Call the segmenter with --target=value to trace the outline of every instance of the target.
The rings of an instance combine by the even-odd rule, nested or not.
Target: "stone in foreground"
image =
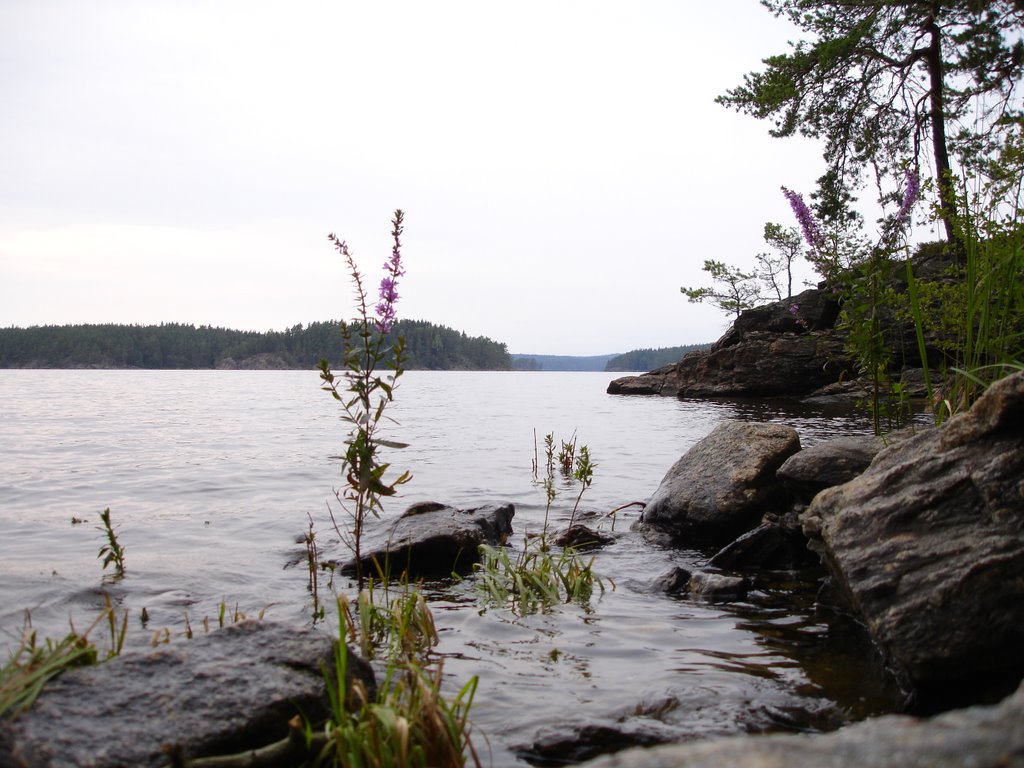
[[[1024,673],[1024,378],[1022,372],[995,383],[968,413],[880,452],[865,473],[849,483],[820,492],[802,517],[803,527],[831,574],[834,585],[863,619],[886,658],[918,696],[919,707],[927,709],[988,700],[1014,687]]]
[[[950,712],[925,721],[895,714],[848,726],[832,733],[738,737],[700,743],[629,750],[584,764],[589,768],[791,768],[797,766],[814,766],[818,768],[842,768],[871,766],[875,768],[1019,768],[1024,765],[1024,689],[997,706],[973,708]]]
[[[377,577],[379,571],[395,578],[405,575],[413,577],[446,577],[454,573],[467,573],[479,559],[479,545],[484,544],[495,546],[503,544],[512,531],[511,521],[515,511],[512,504],[492,504],[470,509],[458,509],[435,502],[421,502],[410,507],[393,523],[383,520],[377,530],[368,532],[363,544],[362,565],[364,574]],[[355,559],[342,565],[342,573],[355,574]]]
[[[68,670],[47,685],[31,710],[13,722],[0,724],[0,765],[23,768],[55,768],[59,766],[171,766],[171,753],[189,758],[232,753],[258,748],[285,736],[289,718],[302,713],[313,722],[328,715],[328,704],[322,666],[332,661],[332,639],[325,634],[251,619],[190,641],[178,642],[147,653],[128,653],[99,665]],[[356,675],[372,690],[374,673],[353,653],[349,652],[349,676]]]
[[[691,448],[667,473],[645,508],[642,518],[633,526],[642,530],[669,534],[678,542],[693,542],[723,545],[756,526],[764,514],[781,510],[785,501],[782,485],[776,478],[776,471],[788,457],[800,450],[799,437],[793,428],[774,424],[727,421],[721,423],[707,436]]]

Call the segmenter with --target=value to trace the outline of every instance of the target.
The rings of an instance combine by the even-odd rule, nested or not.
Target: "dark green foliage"
[[[231,367],[232,360],[240,367],[314,369],[322,358],[333,359],[340,355],[341,341],[338,321],[296,325],[283,331],[258,332],[179,324],[141,325],[89,325],[35,326],[27,328],[0,328],[0,367],[64,368],[210,369],[220,366]],[[505,345],[483,337],[470,337],[463,333],[424,321],[401,320],[392,329],[390,336],[405,335],[408,343],[408,369],[447,369],[504,370],[512,368]]]
[[[112,522],[110,509],[106,508],[100,515],[103,526],[97,529],[104,533],[107,543],[103,545],[99,551],[98,557],[103,559],[103,569],[105,570],[109,565],[113,565],[117,577],[123,577],[125,572],[124,557],[126,552],[118,539]]]
[[[679,288],[691,303],[708,301],[724,311],[738,317],[742,311],[755,307],[762,298],[757,273],[747,273],[736,267],[714,260],[704,260],[703,271],[708,272],[715,284],[714,286],[692,288],[684,287]]]
[[[958,211],[951,179],[953,156],[966,172],[980,171],[1021,109],[1016,87],[1021,78],[1024,56],[1021,32],[1024,27],[1024,5],[1010,0],[944,0],[940,2],[824,2],[820,0],[761,0],[768,9],[799,27],[808,37],[793,44],[789,52],[765,58],[763,71],[748,74],[743,83],[718,99],[720,103],[773,123],[772,136],[801,135],[823,140],[826,168],[817,197],[819,218],[826,224],[836,223],[848,215],[849,192],[863,185],[866,170],[882,179],[899,179],[906,168],[930,169],[939,190],[940,212],[950,241],[954,240],[953,221]]]
[[[391,332],[391,336],[403,336],[406,342],[407,368],[412,369],[443,370],[510,370],[512,366],[505,344],[497,343],[486,337],[471,337],[462,332],[421,320],[400,320]]]
[[[609,372],[650,371],[677,362],[684,356],[690,352],[709,348],[712,344],[704,343],[654,349],[649,348],[634,350],[614,358],[606,364],[605,370]]]
[[[617,355],[611,354],[591,356],[549,355],[515,354],[511,356],[514,369],[524,371],[604,371],[606,363]]]

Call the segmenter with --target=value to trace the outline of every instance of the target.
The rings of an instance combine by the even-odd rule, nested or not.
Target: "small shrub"
[[[103,526],[97,529],[104,533],[108,541],[100,548],[98,557],[103,559],[102,565],[104,570],[110,565],[114,565],[115,575],[119,578],[125,575],[125,566],[124,562],[125,552],[117,537],[116,532],[111,520],[111,510],[107,507],[100,515]]]

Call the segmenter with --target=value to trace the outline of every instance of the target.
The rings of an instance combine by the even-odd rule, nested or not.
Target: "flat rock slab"
[[[692,541],[723,545],[756,526],[766,512],[779,511],[784,500],[781,483],[776,477],[776,471],[786,459],[800,449],[799,437],[793,428],[775,424],[726,421],[717,425],[711,433],[696,444],[670,468],[645,508],[642,519],[633,527],[667,533],[679,541]]]
[[[512,532],[513,504],[491,504],[469,509],[458,509],[435,502],[422,502],[412,506],[394,522],[387,522],[368,532],[362,547],[363,574],[376,576],[379,569],[394,578],[404,575],[415,577],[445,577],[455,573],[467,573],[479,559],[479,545],[484,544],[495,546],[503,543]],[[342,572],[349,574],[355,573],[355,561],[351,560],[342,566]]]
[[[1024,765],[1024,693],[1019,692],[997,706],[972,708],[950,712],[928,720],[892,715],[848,726],[833,733],[736,737],[709,742],[629,750],[583,764],[589,768],[790,768],[797,766],[828,768],[870,767],[875,768],[1019,768]]]
[[[803,528],[830,571],[834,585],[866,622],[873,637],[889,661],[918,693],[922,707],[930,697],[974,693],[973,702],[989,695],[982,686],[1015,686],[1024,670],[1024,468],[1024,374],[1016,374],[993,385],[968,413],[880,452],[865,473],[849,483],[820,492],[802,516]]]
[[[0,724],[0,766],[28,768],[143,766],[171,766],[170,752],[194,757],[234,753],[262,746],[286,736],[288,720],[300,712],[314,722],[329,712],[322,666],[332,661],[332,639],[324,634],[251,619],[189,641],[175,643],[147,653],[128,653],[99,665],[68,670],[47,685],[31,710],[12,722]],[[350,671],[372,684],[372,670],[352,653],[348,654]]]

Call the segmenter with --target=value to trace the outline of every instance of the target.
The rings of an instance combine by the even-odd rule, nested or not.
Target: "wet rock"
[[[793,570],[817,563],[817,557],[807,548],[807,539],[799,527],[770,522],[761,525],[736,539],[713,556],[708,562],[708,566],[729,570]]]
[[[443,577],[455,573],[467,573],[478,560],[480,544],[498,545],[503,543],[512,532],[511,522],[514,512],[513,504],[492,504],[470,509],[458,509],[435,502],[422,502],[412,506],[395,521],[381,520],[375,530],[367,530],[362,548],[364,573],[376,574],[379,568],[393,578],[405,574],[412,577]],[[355,559],[342,565],[342,573],[355,573]]]
[[[810,446],[788,458],[778,470],[778,476],[809,499],[823,489],[848,482],[866,470],[871,461],[886,444],[882,438],[871,434],[836,438]]]
[[[169,751],[194,757],[234,753],[263,746],[285,736],[288,720],[300,712],[314,722],[329,713],[322,665],[332,663],[332,641],[328,635],[272,623],[249,620],[189,641],[166,646],[152,652],[125,654],[103,664],[66,671],[47,685],[31,710],[12,723],[0,724],[0,765],[45,768],[60,766],[169,766]],[[349,680],[354,674],[373,689],[373,674],[366,662],[349,652]]]
[[[684,594],[688,592],[690,587],[690,581],[692,574],[690,571],[680,567],[676,567],[657,578],[651,585],[651,591],[672,594]]]
[[[615,723],[611,724],[590,724],[574,729],[567,733],[560,731],[540,734],[532,745],[517,750],[517,757],[535,766],[564,766],[633,747],[642,747],[668,743],[672,736],[655,726],[642,726]]]
[[[592,529],[582,524],[575,524],[555,535],[553,540],[556,545],[562,547],[570,547],[583,551],[608,545],[615,541],[614,537]]]
[[[820,492],[802,517],[803,527],[828,569],[837,590],[863,619],[887,660],[915,691],[922,709],[982,700],[1015,685],[1024,673],[1024,507],[1024,376],[1021,372],[994,384],[969,412],[880,452],[866,472],[847,484]]]
[[[799,449],[799,438],[795,430],[781,425],[730,421],[721,423],[706,437],[693,446],[667,473],[634,527],[640,530],[668,533],[678,540],[724,544],[757,525],[764,513],[780,509],[784,502],[783,488],[774,475],[779,466]]]
[[[1024,766],[1024,690],[998,705],[954,711],[926,720],[897,715],[891,715],[848,726],[832,733],[736,737],[705,742],[629,750],[586,763],[587,768],[719,768],[791,768],[795,766],[816,766],[820,768],[846,768],[850,766],[870,766],[874,768],[1004,768]]]
[[[710,600],[724,600],[739,599],[745,596],[750,586],[748,581],[741,577],[709,572],[699,571],[692,574],[689,584],[690,594],[700,596]]]

